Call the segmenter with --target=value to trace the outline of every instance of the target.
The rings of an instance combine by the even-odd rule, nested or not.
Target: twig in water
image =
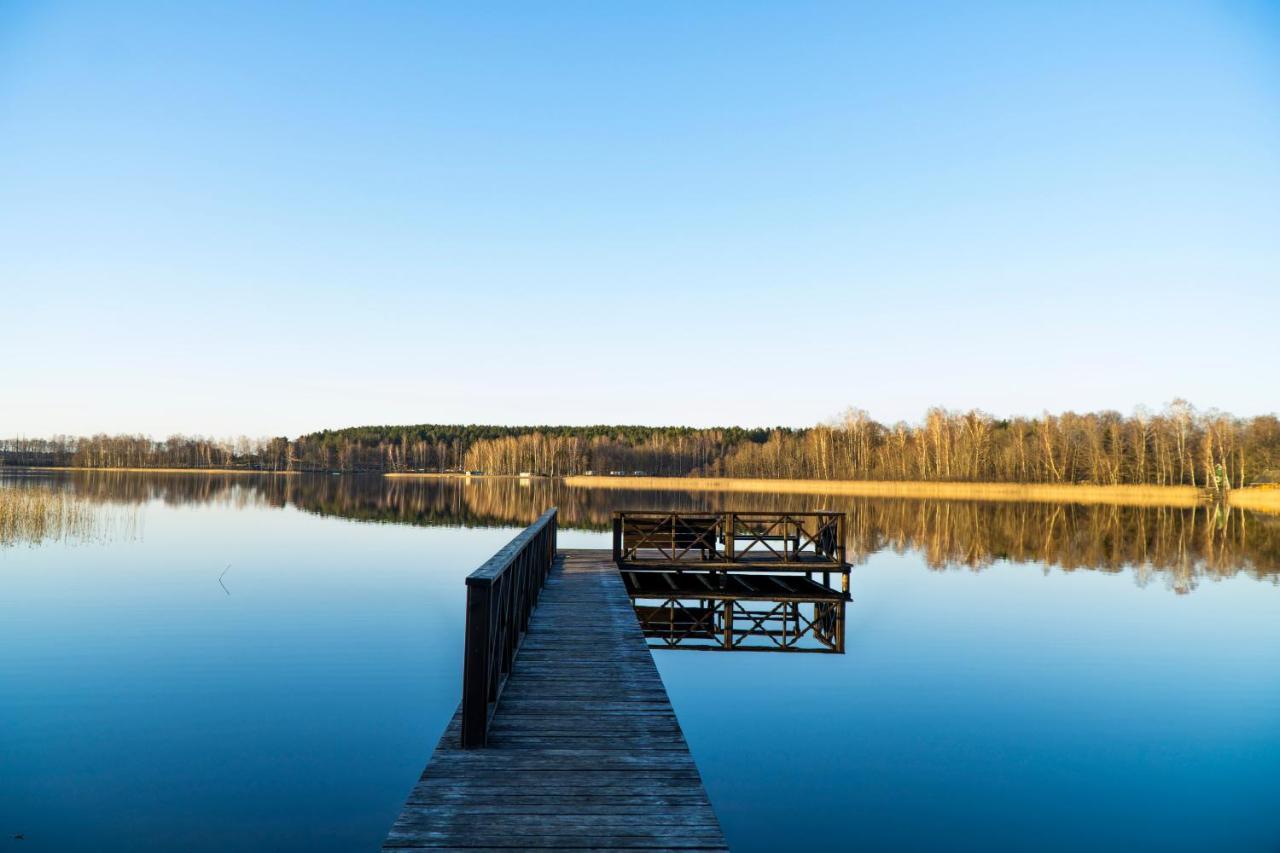
[[[218,581],[220,585],[229,597],[230,593],[223,582],[223,578],[232,565],[228,563],[220,575]]]

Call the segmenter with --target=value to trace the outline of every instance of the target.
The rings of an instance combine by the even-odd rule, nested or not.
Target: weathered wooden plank
[[[505,850],[602,850],[625,849],[680,850],[728,850],[728,844],[716,844],[711,838],[601,838],[588,830],[560,835],[543,835],[534,837],[515,835],[468,835],[465,839],[449,838],[405,838],[391,834],[383,844],[383,850],[420,849],[436,849],[469,850],[482,849]],[[585,847],[585,839],[590,839],[590,847]]]
[[[535,809],[548,808],[558,812],[582,808],[586,814],[599,807],[620,815],[632,810],[651,812],[671,808],[710,809],[707,799],[683,792],[636,794],[585,792],[578,790],[568,797],[558,788],[534,795],[527,792],[502,792],[502,797],[487,798],[472,790],[438,789],[427,792],[418,800],[416,794],[411,794],[406,803],[418,806],[463,806],[479,814],[489,807],[524,808]]]
[[[638,849],[723,850],[728,848],[638,622],[626,588],[608,552],[562,552],[545,584],[489,726],[488,747],[468,751],[460,747],[460,718],[455,715],[384,843],[384,850]]]
[[[549,797],[560,791],[576,790],[581,794],[612,797],[632,796],[681,797],[706,796],[696,785],[690,786],[691,780],[697,782],[695,775],[685,771],[660,776],[632,773],[595,774],[589,778],[584,774],[561,774],[569,778],[555,779],[537,773],[513,772],[484,776],[469,775],[453,776],[440,775],[418,782],[408,799],[418,803],[430,801],[431,797],[462,792],[479,799],[491,792],[508,798],[512,796]]]
[[[654,805],[627,803],[586,804],[559,801],[530,804],[493,803],[459,804],[446,802],[414,805],[413,810],[417,815],[446,817],[460,813],[473,817],[488,815],[597,815],[609,817],[630,816],[652,817]],[[664,817],[670,817],[675,820],[705,818],[705,803],[667,803],[663,810]]]
[[[551,731],[553,733],[489,735],[489,742],[498,747],[517,749],[594,749],[598,751],[628,752],[643,751],[666,751],[671,748],[681,752],[687,751],[684,738],[675,733],[652,734],[647,731],[632,731],[595,735],[578,735],[568,731]]]
[[[426,837],[465,834],[495,834],[499,832],[512,832],[527,836],[560,835],[569,830],[589,829],[597,836],[622,836],[647,837],[681,835],[719,836],[720,832],[715,819],[702,810],[694,814],[663,813],[661,822],[655,820],[653,814],[545,814],[493,813],[475,814],[462,807],[444,810],[415,807],[407,807],[397,827],[406,834],[411,826]],[[448,829],[436,829],[447,821]]]
[[[455,753],[437,756],[433,760],[443,770],[456,769],[470,773],[484,771],[542,771],[551,764],[559,771],[570,770],[587,772],[648,770],[663,772],[673,769],[687,769],[696,766],[687,752],[671,755],[668,751],[654,752],[637,750],[631,751],[620,750],[556,749],[541,748],[520,750],[500,749],[491,750],[495,754],[478,760]]]
[[[610,735],[622,731],[660,731],[678,734],[680,730],[675,715],[670,713],[649,713],[644,711],[624,713],[615,708],[606,727],[595,725],[582,726],[586,723],[599,722],[602,718],[590,712],[580,712],[561,715],[550,715],[537,712],[523,713],[512,712],[504,715],[491,731],[498,733],[519,731],[527,732],[533,727],[545,732],[567,731],[584,736]]]

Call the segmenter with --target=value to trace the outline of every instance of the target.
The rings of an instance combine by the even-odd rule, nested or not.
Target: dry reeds
[[[104,518],[90,502],[71,494],[43,486],[0,488],[0,548],[20,543],[37,544],[42,542],[63,540],[84,541],[96,538],[102,534]]]
[[[1280,514],[1280,486],[1270,485],[1263,487],[1252,487],[1234,490],[1228,493],[1228,503],[1232,506],[1244,509]]]
[[[567,485],[594,488],[640,489],[679,489],[684,490],[786,494],[837,495],[870,497],[921,498],[943,500],[968,500],[1185,507],[1199,506],[1203,501],[1202,491],[1190,486],[1039,484],[887,481],[798,480],[709,478],[598,477],[566,477]]]

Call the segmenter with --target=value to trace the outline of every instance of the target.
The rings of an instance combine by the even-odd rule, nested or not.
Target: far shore
[[[791,479],[577,475],[557,478],[568,486],[598,489],[737,492],[763,494],[804,494],[818,496],[890,497],[919,499],[1092,504],[1188,508],[1212,502],[1207,490],[1191,486],[986,483],[902,481],[803,480]],[[179,468],[40,466],[0,466],[0,472],[79,471],[83,472],[124,473],[276,475],[327,474],[332,472],[267,471],[233,468]],[[1228,490],[1227,502],[1231,507],[1280,513],[1280,486],[1250,486]],[[457,472],[384,472],[383,477],[401,479],[472,479],[476,480],[525,479],[517,475],[469,475]],[[536,475],[532,479],[554,479]]]

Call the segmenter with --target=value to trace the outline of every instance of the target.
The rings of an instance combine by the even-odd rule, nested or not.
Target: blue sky
[[[395,422],[811,424],[855,404],[881,420],[916,419],[933,404],[1006,414],[1161,405],[1176,396],[1246,415],[1280,409],[1280,9],[1261,3],[1042,4],[650,3],[476,4],[32,3],[0,2],[0,435],[121,431],[267,435],[354,424]]]

